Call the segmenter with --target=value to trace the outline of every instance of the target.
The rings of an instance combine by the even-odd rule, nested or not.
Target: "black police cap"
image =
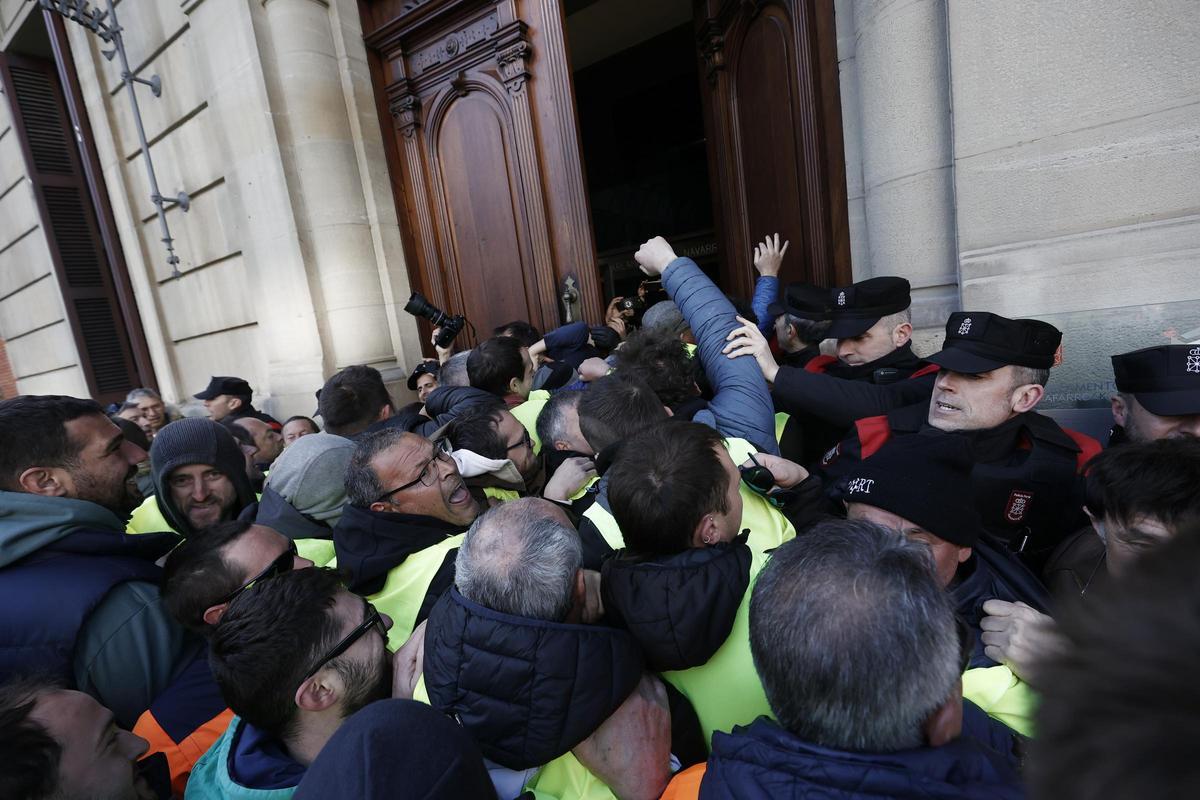
[[[863,334],[885,316],[903,311],[911,306],[910,284],[906,279],[892,276],[882,276],[865,280],[846,287],[838,287],[828,290],[832,323],[828,336],[835,339],[853,338]]]
[[[779,300],[768,306],[768,313],[774,318],[785,314],[799,318],[814,321],[825,321],[830,319],[830,299],[828,290],[812,284],[798,282],[789,284],[783,288]]]
[[[230,376],[213,376],[206,389],[194,395],[195,398],[202,400],[210,400],[222,395],[248,396],[252,395],[251,387],[244,379]]]
[[[1139,403],[1153,414],[1161,416],[1178,416],[1200,414],[1200,344],[1181,344],[1152,347],[1111,357],[1116,385],[1120,392],[1133,394]]]
[[[954,312],[946,323],[946,338],[941,351],[930,356],[926,360],[952,371],[968,374],[984,373],[1007,365],[1014,365],[1046,370],[1054,365],[1062,335],[1058,329],[1046,322],[1032,319],[1011,319],[987,312]]]
[[[941,539],[963,547],[974,547],[982,532],[982,524],[974,502],[970,475],[973,463],[969,442],[963,437],[937,431],[894,437],[886,443],[872,456],[856,464],[853,470],[839,480],[835,488],[836,496],[848,503],[860,503],[883,509],[916,524]]]
[[[421,375],[427,374],[431,375],[436,379],[439,374],[439,364],[435,361],[423,361],[417,365],[407,379],[407,386],[410,391],[416,391],[417,387],[417,381]]]

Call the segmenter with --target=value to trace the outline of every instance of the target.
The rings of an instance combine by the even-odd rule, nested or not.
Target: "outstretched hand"
[[[767,381],[773,384],[779,367],[770,350],[769,344],[756,325],[739,316],[735,318],[742,326],[732,330],[726,338],[728,343],[722,351],[728,358],[736,358],[742,356],[753,356]]]
[[[810,473],[803,466],[787,459],[767,453],[754,453],[754,459],[747,459],[741,466],[746,467],[752,467],[756,462],[770,471],[778,488],[785,489],[790,489],[801,483],[808,478]]]
[[[779,234],[775,233],[773,237],[767,236],[763,243],[757,244],[754,251],[753,262],[756,269],[760,275],[765,276],[778,277],[782,261],[790,242],[785,240],[781,249]]]

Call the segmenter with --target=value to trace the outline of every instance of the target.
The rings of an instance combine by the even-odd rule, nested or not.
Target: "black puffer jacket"
[[[595,731],[630,695],[642,676],[643,660],[636,643],[626,632],[600,625],[561,624],[498,613],[472,602],[452,588],[436,603],[428,621],[425,647],[424,678],[431,705],[457,718],[473,737],[484,756],[508,768],[522,770],[541,766],[570,751]]]
[[[752,556],[744,534],[733,542],[652,559],[637,559],[623,550],[603,563],[601,580],[603,603],[607,617],[616,624],[627,628],[641,646],[651,669],[658,671],[682,670],[705,664],[728,638],[738,609],[749,586]]]

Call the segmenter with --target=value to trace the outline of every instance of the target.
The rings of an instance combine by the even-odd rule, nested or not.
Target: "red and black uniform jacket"
[[[986,530],[1019,555],[1036,574],[1055,545],[1081,525],[1083,498],[1082,468],[1102,447],[1091,437],[1059,427],[1053,420],[1035,412],[1024,413],[998,427],[984,431],[946,433],[927,425],[928,402],[893,410],[887,414],[858,420],[849,435],[825,454],[820,463],[828,486],[847,474],[858,460],[872,456],[894,435],[957,435],[970,437],[976,462],[971,474],[976,505]]]

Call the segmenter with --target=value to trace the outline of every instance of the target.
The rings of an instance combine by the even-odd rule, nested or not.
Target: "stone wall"
[[[211,374],[240,375],[252,383],[258,403],[277,416],[313,412],[313,393],[334,370],[356,362],[400,370],[420,358],[416,326],[402,310],[409,288],[355,0],[123,0],[117,7],[132,71],[141,78],[158,74],[164,84],[161,99],[139,86],[140,105],[162,195],[172,197],[182,190],[191,195],[191,209],[167,211],[182,274],[173,278],[167,265],[128,98],[120,79],[119,59],[105,60],[102,42],[77,25],[68,24],[68,35],[161,392],[170,401],[180,401],[204,387]]]
[[[1200,81],[1200,17],[1192,0],[1095,0],[1075,3],[846,0],[837,4],[856,280],[878,274],[903,274],[914,283],[914,322],[925,327],[955,307],[1046,319],[1064,331],[1064,364],[1052,373],[1047,402],[1061,407],[1101,401],[1112,388],[1109,355],[1161,343],[1200,340]],[[926,352],[937,344],[936,329],[926,328],[918,347]]]

